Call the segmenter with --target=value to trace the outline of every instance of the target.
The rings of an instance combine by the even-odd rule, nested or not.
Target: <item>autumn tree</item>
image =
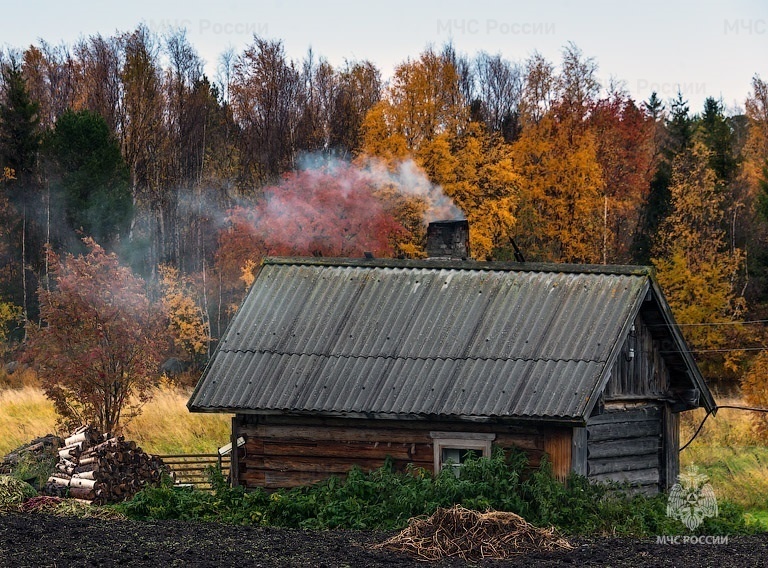
[[[265,187],[261,198],[250,207],[238,206],[228,212],[227,223],[220,233],[217,266],[222,276],[221,293],[224,297],[223,304],[230,309],[236,308],[243,296],[248,281],[243,278],[243,266],[256,267],[264,256],[362,256],[365,251],[380,257],[392,256],[398,237],[403,229],[393,215],[394,204],[386,199],[374,177],[362,169],[343,163],[333,163],[323,168],[286,174],[279,184]]]
[[[55,285],[49,290],[42,288],[38,290],[43,326],[32,328],[26,348],[26,358],[38,370],[44,392],[53,402],[63,422],[70,426],[86,422],[94,424],[102,431],[115,431],[125,419],[136,415],[151,396],[158,377],[157,372],[164,329],[162,310],[151,304],[145,290],[145,283],[134,276],[128,268],[120,265],[115,254],[109,254],[91,239],[86,237],[87,254],[78,256],[68,254],[62,259],[50,252],[50,263]]]
[[[526,129],[512,147],[513,161],[519,175],[519,203],[515,233],[516,238],[528,259],[556,262],[597,263],[602,260],[604,215],[604,181],[597,153],[597,142],[594,135],[586,129],[575,129],[557,119],[554,113],[549,113]]]
[[[522,103],[523,85],[523,71],[522,67],[503,58],[500,54],[490,55],[481,51],[476,57],[474,61],[477,90],[477,100],[480,118],[491,132],[500,132],[507,142],[513,142],[520,133],[520,107]]]
[[[659,102],[654,93],[646,106],[655,113],[656,132],[654,136],[654,170],[651,177],[648,195],[640,213],[640,226],[632,245],[632,253],[636,263],[643,264],[651,263],[655,236],[671,210],[671,195],[670,188],[672,172],[672,165],[676,157],[690,147],[695,129],[694,119],[690,114],[688,103],[678,91],[677,97],[671,102],[671,107],[668,116],[659,106]]]
[[[745,343],[746,333],[742,326],[732,324],[743,318],[745,303],[737,284],[739,271],[743,268],[744,257],[741,249],[730,249],[723,226],[724,194],[718,191],[716,174],[710,167],[711,153],[701,141],[694,141],[690,147],[675,158],[672,165],[671,184],[671,212],[662,224],[657,237],[653,262],[657,269],[659,282],[689,343],[694,350],[704,351],[698,358],[705,375],[712,379],[724,379],[736,372],[744,354],[738,351],[730,351],[729,347]]]
[[[174,342],[174,346],[184,354],[184,358],[196,367],[200,366],[204,361],[207,354],[210,340],[210,334],[206,317],[195,298],[194,288],[189,278],[181,275],[176,268],[165,265],[160,267],[162,295],[162,302],[164,310],[168,317],[168,330]]]
[[[596,157],[601,169],[604,184],[603,205],[601,262],[613,264],[632,264],[632,243],[637,239],[641,212],[648,196],[654,165],[654,136],[656,124],[626,93],[616,92],[592,105],[587,123],[589,130],[593,133],[596,144]]]
[[[343,159],[350,159],[358,152],[362,144],[362,135],[363,123],[369,110],[381,99],[382,84],[380,72],[373,63],[366,61],[352,63],[347,62],[343,68],[338,72],[337,85],[332,103],[333,107],[330,119],[329,130],[329,143],[335,154]]]
[[[255,36],[253,43],[235,59],[230,90],[231,102],[235,118],[242,128],[242,148],[243,164],[250,179],[256,184],[272,181],[294,165],[296,147],[294,143],[300,114],[297,103],[301,80],[300,73],[293,62],[288,59],[281,41],[272,41]]]

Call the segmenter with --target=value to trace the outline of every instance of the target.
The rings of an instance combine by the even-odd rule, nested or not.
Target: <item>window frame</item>
[[[447,449],[468,450],[473,450],[481,453],[481,457],[491,458],[492,444],[496,437],[495,433],[457,432],[431,431],[430,436],[433,444],[434,472],[437,476],[445,467],[442,458],[443,450]],[[462,464],[458,463],[451,466],[458,477],[459,470]]]

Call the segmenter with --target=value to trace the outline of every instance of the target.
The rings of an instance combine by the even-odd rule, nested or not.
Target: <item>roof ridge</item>
[[[419,259],[367,258],[304,257],[265,257],[262,261],[262,265],[293,265],[364,268],[401,268],[422,269],[426,268],[474,271],[540,272],[625,275],[638,276],[655,276],[655,270],[652,266],[554,263],[536,262],[486,262],[471,260]]]
[[[289,352],[263,349],[259,350],[247,349],[234,349],[220,348],[220,352],[231,353],[240,353],[263,354],[294,356],[308,356],[355,359],[411,360],[416,361],[509,361],[536,362],[574,362],[605,363],[607,359],[563,358],[551,358],[535,357],[531,358],[521,357],[468,356],[458,357],[439,356],[431,357],[396,356],[388,355],[364,355],[342,354],[336,353],[330,354],[311,352]]]

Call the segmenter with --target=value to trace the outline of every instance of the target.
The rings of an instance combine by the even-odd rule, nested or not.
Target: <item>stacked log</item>
[[[82,427],[65,440],[65,446],[59,450],[59,458],[54,472],[49,478],[44,490],[47,495],[76,498],[96,504],[114,503],[128,499],[147,485],[159,483],[162,475],[167,470],[161,459],[146,453],[132,441],[127,441],[121,436],[105,436],[90,427]]]

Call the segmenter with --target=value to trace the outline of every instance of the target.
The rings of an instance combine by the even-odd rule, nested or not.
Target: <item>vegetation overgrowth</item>
[[[550,486],[551,497],[534,506],[509,496],[507,502],[490,498],[488,491],[477,493],[481,497],[470,498],[466,477],[459,483],[449,478],[440,478],[418,502],[408,496],[429,486],[428,478],[402,478],[383,470],[369,475],[357,471],[350,476],[351,486],[334,480],[315,488],[274,493],[271,497],[262,493],[246,494],[219,486],[216,493],[189,492],[165,487],[144,493],[128,506],[134,516],[188,518],[297,526],[330,526],[356,510],[370,511],[353,523],[359,526],[380,522],[389,527],[402,523],[411,513],[423,514],[450,500],[451,491],[463,504],[480,508],[515,506],[520,511],[569,530],[577,530],[579,523],[609,532],[614,521],[616,533],[641,531],[638,526],[663,526],[649,519],[657,512],[663,522],[665,499],[642,500],[626,506],[615,500],[601,500],[595,488],[574,482],[564,493]],[[723,511],[744,509],[749,519],[768,529],[768,450],[754,434],[754,423],[749,412],[721,409],[715,417],[710,417],[693,443],[680,454],[681,468],[695,464],[708,476]],[[188,390],[167,385],[155,391],[153,400],[144,405],[143,413],[124,426],[124,434],[149,452],[158,454],[209,453],[227,442],[231,419],[226,415],[192,414],[187,411]],[[33,438],[56,430],[56,416],[52,404],[27,376],[26,387],[0,389],[0,456],[28,442]],[[582,503],[592,508],[585,515],[596,515],[592,521],[569,521],[545,512],[547,502],[570,518]],[[681,443],[687,442],[704,417],[704,411],[684,414],[681,430]],[[388,506],[383,500],[377,504],[364,501],[365,494],[384,496],[379,487],[385,477],[394,508],[384,517],[382,511]],[[525,480],[528,489],[537,481],[541,492],[547,486],[543,473]],[[336,494],[334,498],[343,498],[339,503],[331,504],[332,493],[343,485],[345,494]],[[732,399],[720,403],[738,405],[743,401]],[[507,481],[489,485],[489,491],[511,481]]]
[[[166,385],[155,390],[152,400],[143,405],[143,413],[124,425],[121,433],[128,439],[135,441],[146,451],[154,454],[211,453],[228,442],[231,420],[228,415],[216,414],[190,414],[185,406],[190,394],[186,389]],[[35,437],[49,433],[66,433],[57,431],[57,416],[52,402],[47,399],[39,387],[30,385],[17,389],[0,389],[0,456],[27,443]]]
[[[757,427],[752,413],[741,410],[721,408],[714,417],[710,416],[694,440],[680,455],[681,468],[696,464],[707,476],[719,499],[731,500],[747,508],[756,519],[761,519],[764,525],[768,527],[768,487],[768,449],[755,431]],[[681,446],[691,439],[705,417],[705,410],[699,409],[684,415],[681,426]],[[723,399],[718,404],[736,406],[745,405],[741,399]]]
[[[268,492],[261,490],[246,492],[242,487],[230,488],[221,472],[211,471],[214,489],[212,493],[174,487],[169,479],[160,487],[144,489],[129,502],[116,506],[117,510],[130,518],[145,520],[176,519],[312,529],[342,529],[393,530],[405,527],[410,517],[433,514],[437,508],[460,504],[467,508],[482,511],[491,509],[517,513],[536,526],[553,526],[568,534],[593,534],[639,536],[663,534],[689,534],[680,522],[666,516],[666,500],[663,495],[652,498],[626,495],[620,487],[591,484],[584,477],[573,476],[564,484],[556,480],[546,462],[538,469],[531,472],[522,453],[507,454],[496,448],[492,457],[469,460],[463,467],[460,479],[448,469],[436,476],[417,468],[398,473],[389,463],[369,473],[354,468],[344,480],[335,477],[311,486]],[[742,507],[729,501],[721,501],[719,517],[707,519],[697,530],[697,534],[720,535],[744,534],[758,531],[758,527],[747,522]]]

